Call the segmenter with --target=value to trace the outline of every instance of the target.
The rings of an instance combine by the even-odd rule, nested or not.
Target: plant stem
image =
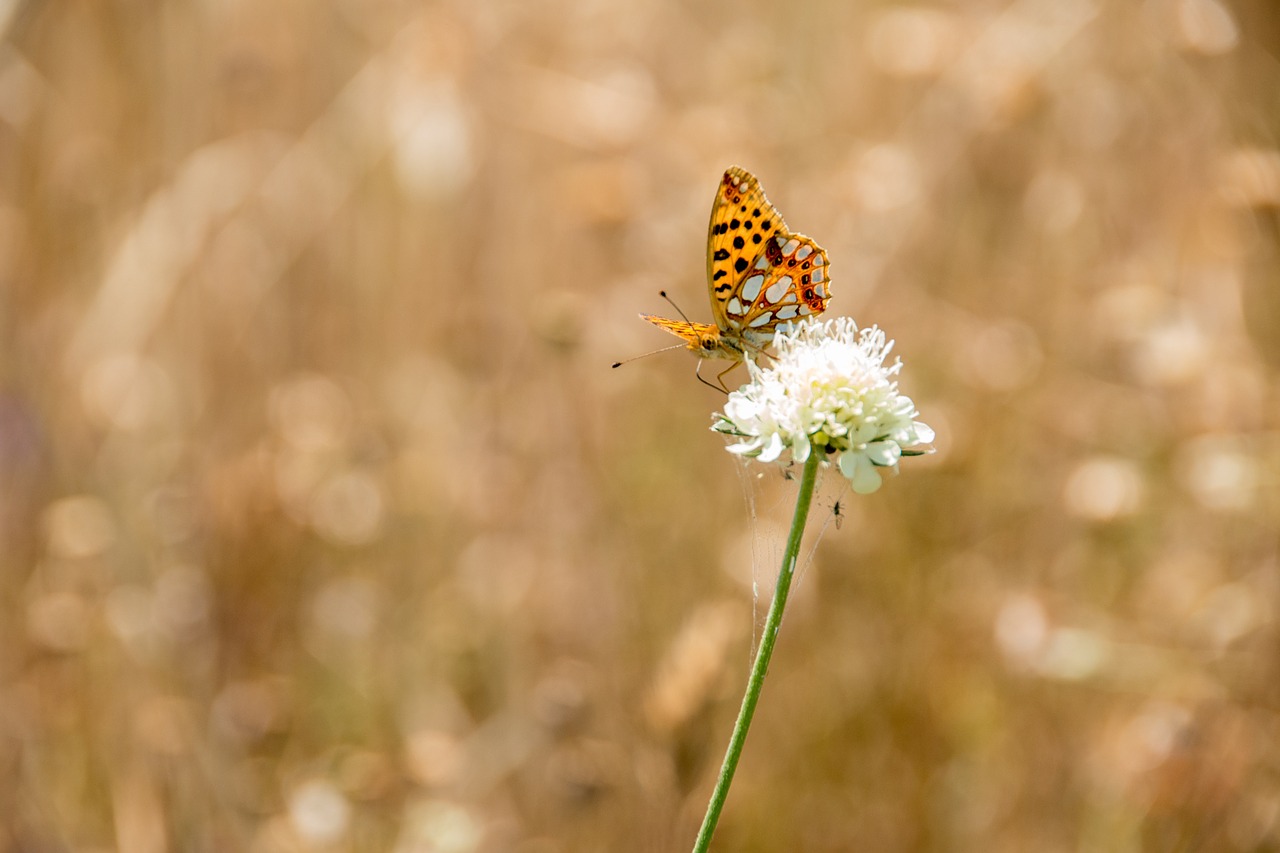
[[[803,470],[793,520],[774,594],[738,717],[705,817],[693,848],[693,853],[705,853],[708,849],[731,784],[759,698],[771,657],[796,566],[802,537],[813,496],[817,470],[823,454],[812,448]]]

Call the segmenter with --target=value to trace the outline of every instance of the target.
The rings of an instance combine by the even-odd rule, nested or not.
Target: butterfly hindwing
[[[764,247],[743,275],[724,307],[725,320],[730,334],[737,334],[758,347],[770,343],[777,329],[798,320],[819,315],[825,310],[829,297],[829,265],[826,252],[811,239],[801,234],[776,233],[764,242]]]

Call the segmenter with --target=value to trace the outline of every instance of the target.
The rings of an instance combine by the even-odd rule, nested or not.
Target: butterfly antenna
[[[668,301],[685,322],[692,325],[692,322],[683,311],[666,292],[665,290],[660,290],[659,293],[660,297]]]
[[[674,349],[685,348],[686,344],[677,344],[670,346],[632,357],[621,360],[613,363],[611,368],[617,368],[626,363],[647,357],[656,354]]]

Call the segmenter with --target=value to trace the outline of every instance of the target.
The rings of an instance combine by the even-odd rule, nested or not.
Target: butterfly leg
[[[703,360],[699,358],[695,372],[695,376],[701,383],[721,392],[728,394],[728,390],[724,387],[722,383],[718,385],[710,382],[700,375],[700,370]]]
[[[732,362],[729,367],[717,375],[716,380],[722,390],[728,395],[729,392],[723,381],[723,377],[733,370],[738,366],[738,362]]]

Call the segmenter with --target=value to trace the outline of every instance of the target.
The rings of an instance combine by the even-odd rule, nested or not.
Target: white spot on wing
[[[776,312],[777,319],[786,320],[791,319],[797,316],[798,310],[797,306],[793,305],[787,305],[780,308]]]
[[[793,238],[785,243],[782,247],[782,253],[788,256],[794,253],[799,245],[799,241]]]
[[[757,327],[762,326],[770,322],[773,317],[773,312],[769,311],[762,314],[751,321],[748,325],[751,327]]]
[[[741,293],[744,301],[749,304],[753,304],[758,296],[764,280],[764,275],[757,274],[745,279]]]
[[[812,313],[812,309],[806,304],[799,307],[799,313],[802,315],[808,315]]]
[[[744,307],[737,297],[735,295],[726,306],[727,313],[732,314],[741,315],[745,313]]]
[[[786,294],[792,285],[792,278],[789,276],[784,276],[767,289],[765,296],[765,301],[770,304],[778,303]]]
[[[761,254],[754,267],[756,270],[767,270],[770,266],[769,261],[765,255]]]
[[[823,270],[819,269],[813,272],[812,277],[812,281],[816,283],[822,282],[824,278],[824,274]]]
[[[820,253],[813,261],[814,266],[819,266],[817,267],[823,266],[825,262],[823,257]]]
[[[802,246],[796,254],[796,258],[798,261],[802,261],[812,253],[813,249],[810,245]]]

